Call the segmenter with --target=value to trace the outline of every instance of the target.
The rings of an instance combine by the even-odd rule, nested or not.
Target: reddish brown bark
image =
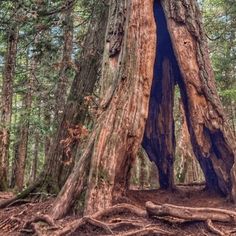
[[[155,26],[153,14],[153,0],[144,2],[140,0],[130,2],[122,1],[113,5],[114,9],[124,16],[126,20],[123,26],[124,33],[122,46],[116,54],[105,59],[106,66],[103,67],[103,80],[113,82],[107,90],[107,93],[101,104],[103,111],[97,122],[99,124],[96,130],[97,134],[95,140],[88,184],[88,188],[86,196],[85,213],[90,214],[94,212],[105,208],[111,206],[113,201],[124,193],[128,186],[130,168],[139,148],[144,130],[145,122],[147,118],[149,97],[153,75],[153,69],[155,53]],[[112,18],[110,17],[109,27],[113,27],[113,34],[117,29],[117,25],[113,25]],[[109,92],[113,90],[113,95],[111,98]],[[112,46],[109,40],[107,47]],[[120,66],[119,61],[124,62]],[[121,38],[116,38],[119,42]],[[103,199],[98,202],[97,199]]]
[[[236,198],[235,173],[234,161],[236,154],[235,140],[229,127],[220,101],[216,89],[213,72],[210,63],[206,39],[201,21],[201,16],[196,1],[187,1],[183,0],[175,1],[167,1],[162,1],[162,5],[164,9],[168,25],[168,29],[171,36],[173,46],[181,73],[181,77],[178,81],[182,96],[193,148],[195,154],[199,162],[204,173],[208,189],[217,191],[225,195],[231,195],[235,201]]]
[[[15,66],[17,50],[18,34],[18,28],[19,27],[15,26],[8,29],[8,36],[7,49],[6,53],[4,70],[3,75],[3,82],[1,104],[2,105],[1,112],[1,117],[0,140],[0,190],[5,190],[7,187],[8,165],[9,160],[8,159],[9,153],[10,135],[10,131],[12,111],[13,84],[14,75],[15,71]]]
[[[145,124],[147,118],[149,97],[153,75],[153,68],[155,53],[155,26],[153,14],[153,1],[151,0],[144,2],[140,0],[129,2],[124,1],[118,2],[113,0],[110,5],[110,11],[108,24],[106,48],[104,56],[102,78],[104,95],[100,105],[101,113],[89,142],[94,144],[91,150],[91,145],[87,147],[85,153],[91,153],[86,158],[86,163],[90,157],[92,161],[89,171],[89,176],[88,183],[84,176],[83,185],[87,185],[85,208],[85,214],[89,214],[98,210],[103,209],[112,205],[113,200],[121,196],[128,187],[129,173],[132,163],[140,146]],[[54,218],[61,217],[71,205],[73,198],[77,197],[83,188],[73,190],[74,182],[81,183],[84,172],[77,164],[62,190],[53,208],[52,213]],[[67,203],[67,209],[63,206]]]

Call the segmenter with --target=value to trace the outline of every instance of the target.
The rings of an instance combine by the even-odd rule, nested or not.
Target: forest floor
[[[229,223],[225,223],[214,221],[214,224],[208,224],[203,220],[177,220],[173,217],[147,217],[144,213],[146,208],[145,204],[148,200],[155,204],[171,204],[179,206],[202,208],[212,208],[228,210],[236,212],[236,206],[231,203],[226,199],[205,191],[202,186],[180,186],[173,192],[161,190],[129,190],[126,197],[118,200],[114,208],[104,213],[96,214],[96,217],[88,217],[82,219],[80,215],[73,213],[69,216],[57,221],[50,226],[44,222],[51,223],[44,219],[38,220],[38,223],[32,224],[31,227],[25,227],[27,222],[31,221],[36,216],[47,216],[55,198],[47,196],[34,198],[13,204],[4,209],[0,210],[0,236],[37,235],[50,235],[54,236],[59,235],[77,235],[81,236],[86,235],[123,235],[127,236],[136,235],[177,235],[181,236],[202,235],[236,235],[236,225]],[[5,192],[0,192],[0,201],[6,199],[11,198],[14,194]],[[133,206],[132,210],[129,206]],[[75,230],[71,231],[72,227]]]

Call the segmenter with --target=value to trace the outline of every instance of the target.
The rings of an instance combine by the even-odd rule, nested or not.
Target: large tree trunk
[[[97,122],[96,136],[92,155],[90,171],[88,182],[88,188],[86,196],[85,214],[90,214],[94,212],[108,207],[112,205],[113,201],[122,196],[128,187],[129,175],[131,165],[135,158],[141,143],[148,112],[148,105],[153,75],[153,68],[156,48],[155,25],[153,13],[153,0],[143,2],[142,0],[130,1],[123,0],[119,2],[113,1],[110,6],[110,12],[108,25],[107,44],[108,49],[104,57],[103,80],[107,83],[105,96],[101,103],[101,108],[103,111]]]
[[[148,107],[149,97],[153,75],[153,68],[156,48],[155,25],[153,13],[153,0],[149,0],[144,2],[142,0],[130,1],[123,0],[121,1],[111,1],[106,42],[106,47],[104,55],[102,78],[103,80],[102,88],[103,98],[100,104],[100,110],[101,114],[93,131],[89,140],[90,145],[86,148],[87,157],[83,156],[89,164],[91,158],[88,183],[84,176],[86,172],[77,165],[60,193],[52,211],[53,218],[57,218],[61,217],[76,199],[83,189],[81,185],[87,185],[87,189],[85,207],[85,214],[89,214],[98,210],[111,206],[114,199],[122,195],[128,187],[129,175],[130,169],[141,143],[148,112]],[[75,182],[80,183],[74,190]]]
[[[13,85],[13,81],[15,70],[15,66],[17,50],[18,34],[18,26],[13,26],[9,28],[8,37],[8,42],[6,55],[5,60],[5,65],[3,75],[3,82],[1,107],[1,117],[0,140],[0,191],[5,190],[7,187],[8,165],[9,148],[10,140],[10,130],[12,110]]]
[[[171,38],[172,43],[181,74],[177,80],[180,88],[182,97],[192,144],[194,152],[199,162],[204,173],[208,189],[216,191],[228,196],[232,193],[233,200],[236,200],[236,191],[234,159],[236,155],[235,140],[230,130],[220,101],[216,90],[213,72],[210,63],[206,39],[201,20],[201,15],[195,0],[188,1],[184,0],[172,1],[163,0],[161,2],[165,12],[168,28]]]
[[[154,115],[151,121],[157,123],[156,127],[151,123],[155,139],[147,139],[147,145],[154,149],[155,142],[160,147],[155,154],[155,160],[159,168],[162,187],[171,187],[173,180],[173,160],[175,144],[173,126],[173,88],[176,80],[179,84],[182,95],[193,147],[205,174],[208,187],[227,194],[231,192],[235,176],[229,174],[234,163],[235,149],[232,136],[225,121],[220,103],[214,85],[212,71],[209,64],[209,59],[199,53],[206,48],[204,38],[198,39],[198,35],[192,36],[195,28],[190,28],[189,24],[196,26],[196,20],[200,17],[194,1],[182,3],[181,1],[155,1],[155,9],[156,22],[154,21],[153,0],[143,2],[142,0],[124,1],[111,1],[106,42],[106,48],[103,61],[102,86],[102,100],[100,104],[100,114],[95,127],[89,139],[89,143],[80,161],[73,171],[59,195],[54,205],[51,213],[54,218],[58,218],[65,214],[78,197],[87,185],[87,190],[85,198],[85,215],[109,207],[118,198],[123,195],[128,186],[129,171],[141,143],[148,114],[149,97],[151,92],[151,105],[154,100],[155,104],[153,110],[150,104],[148,121],[154,110]],[[185,15],[189,14],[188,21],[179,23],[174,16],[182,16],[185,5],[190,12],[184,11]],[[156,65],[154,62],[156,54],[156,23],[159,29],[157,33],[158,45]],[[160,78],[155,79],[151,90],[153,71],[153,67]],[[209,93],[205,90],[207,81],[213,97],[209,97]],[[151,134],[147,123],[145,134],[145,138]],[[202,70],[208,71],[209,78],[203,77]],[[86,178],[88,171],[89,175],[88,181]],[[201,27],[199,21],[197,26]],[[199,38],[203,35],[199,33]],[[164,155],[164,159],[160,154]]]

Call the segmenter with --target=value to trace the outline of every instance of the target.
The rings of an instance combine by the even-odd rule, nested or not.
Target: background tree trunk
[[[23,112],[20,120],[20,124],[19,141],[18,141],[16,154],[17,156],[15,160],[16,161],[15,168],[15,173],[16,177],[15,178],[15,182],[17,189],[17,190],[21,191],[23,189],[24,185],[25,169],[27,156],[28,148],[29,124],[30,120],[30,119],[32,100],[32,94],[34,78],[34,75],[36,67],[36,62],[34,58],[31,58],[33,59],[29,62],[30,66],[30,72],[27,79],[26,86],[26,93],[23,98],[23,107],[24,111]]]
[[[177,182],[182,183],[190,184],[195,182],[202,182],[204,181],[204,177],[198,162],[192,149],[190,137],[188,129],[186,117],[185,115],[182,101],[179,98],[179,111],[181,126],[180,130],[181,129],[179,137],[178,144],[176,150],[176,155],[178,155],[180,160],[177,164],[176,162],[177,167],[176,174]]]
[[[33,184],[36,180],[37,174],[38,165],[39,157],[39,144],[40,142],[39,137],[40,139],[38,131],[35,131],[34,138],[35,139],[33,147],[33,158],[31,163],[31,167],[29,180],[29,184]]]
[[[8,175],[8,163],[10,136],[11,117],[12,113],[12,108],[13,86],[13,82],[15,70],[16,56],[17,52],[18,32],[18,27],[15,25],[9,28],[8,37],[7,50],[5,60],[5,65],[3,75],[2,101],[1,104],[2,105],[1,112],[1,117],[0,140],[0,189],[1,191],[6,189],[8,185],[7,179]]]
[[[236,201],[235,174],[234,160],[236,153],[234,138],[230,130],[220,101],[216,89],[214,81],[214,77],[209,58],[206,40],[201,21],[201,16],[196,1],[186,1],[184,0],[172,1],[162,0],[162,5],[164,9],[168,25],[168,29],[171,36],[173,46],[180,70],[181,74],[178,80],[185,111],[192,144],[194,152],[199,162],[204,173],[208,189],[216,191],[226,195],[231,194]]]
[[[55,93],[55,111],[54,109],[55,115],[56,127],[60,124],[61,118],[62,118],[65,104],[67,95],[67,91],[69,83],[68,82],[67,70],[71,67],[72,61],[71,57],[73,49],[73,15],[72,17],[73,9],[73,5],[71,0],[65,0],[65,4],[66,8],[64,13],[63,28],[64,32],[63,33],[64,43],[62,59],[60,65],[59,77],[56,90]]]
[[[63,185],[68,176],[68,173],[73,167],[76,152],[78,145],[78,139],[71,140],[70,151],[71,155],[67,157],[64,147],[61,142],[67,138],[71,138],[69,134],[70,130],[75,129],[77,125],[83,125],[87,115],[88,109],[88,103],[85,102],[87,96],[90,96],[94,90],[95,85],[99,77],[99,71],[104,45],[107,15],[107,6],[103,6],[103,3],[97,3],[101,7],[96,9],[96,4],[94,6],[95,10],[83,45],[84,49],[78,61],[78,70],[73,81],[61,121],[56,133],[53,138],[49,153],[46,159],[46,162],[44,166],[43,171],[40,175],[44,186],[49,191],[58,192]],[[70,166],[65,166],[64,162],[68,162]],[[68,170],[64,172],[64,168]]]

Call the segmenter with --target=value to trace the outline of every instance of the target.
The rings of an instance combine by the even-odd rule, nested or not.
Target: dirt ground
[[[151,201],[156,204],[166,204],[164,203],[174,204],[179,206],[200,207],[211,207],[236,211],[236,206],[226,199],[208,192],[204,190],[203,186],[180,186],[173,192],[161,190],[129,190],[124,198],[118,199],[116,203],[118,204],[123,203],[131,204],[141,209],[145,209],[145,204],[147,201]],[[113,227],[112,230],[113,235],[177,235],[181,236],[196,235],[218,235],[209,231],[204,222],[188,222],[182,223],[168,222],[158,219],[141,217],[130,212],[124,212],[115,212],[103,219],[104,222]],[[42,234],[34,234],[30,229],[22,231],[26,222],[30,220],[37,215],[46,215],[53,204],[54,198],[49,196],[39,197],[34,197],[29,200],[18,202],[4,209],[0,210],[0,236],[37,235],[57,235],[53,227],[47,227],[46,223],[42,224]],[[104,232],[104,227],[100,227],[98,223],[92,224],[88,221],[87,223],[82,225],[72,233],[64,235],[109,235],[106,230]],[[81,218],[81,216],[75,212],[71,212],[71,214],[61,220],[56,221],[57,228],[61,230]],[[214,222],[214,226],[224,232],[232,231],[227,235],[236,235],[236,226],[231,224]],[[0,192],[0,201],[6,199],[13,197],[13,193]],[[142,230],[145,226],[146,231],[142,231]]]

